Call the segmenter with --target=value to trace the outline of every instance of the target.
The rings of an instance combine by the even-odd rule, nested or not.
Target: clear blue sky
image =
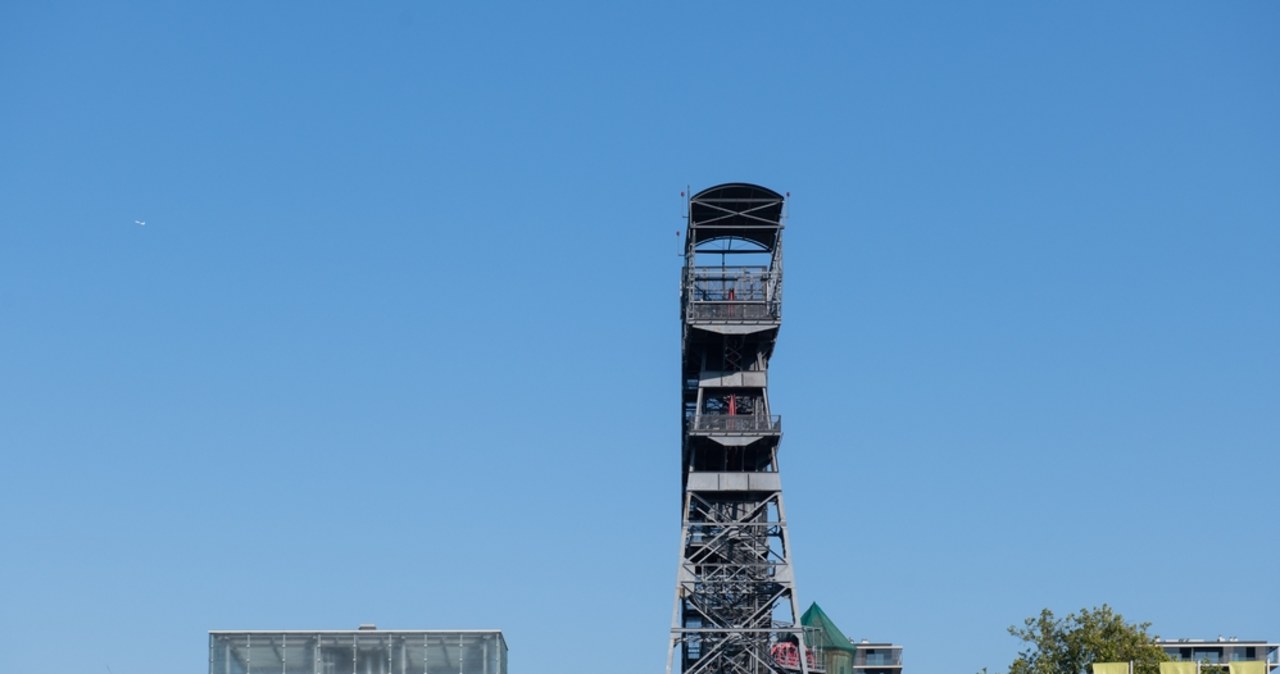
[[[785,319],[771,376],[773,407],[785,417],[782,466],[801,602],[817,601],[853,637],[902,642],[911,674],[1004,670],[1018,649],[1004,628],[1045,607],[1064,612],[1105,602],[1167,637],[1280,638],[1277,468],[1280,398],[1280,5],[1271,2],[1029,3],[481,3],[35,2],[0,8],[0,514],[0,670],[142,674],[204,671],[209,628],[503,628],[514,674],[578,671],[651,674],[664,668],[679,534],[678,281],[682,189],[743,180],[790,192]]]

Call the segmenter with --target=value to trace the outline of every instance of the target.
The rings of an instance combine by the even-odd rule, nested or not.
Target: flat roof
[[[278,630],[266,629],[232,630],[209,630],[209,634],[365,634],[378,634],[382,633],[393,634],[482,634],[503,633],[500,629],[427,630],[417,629],[379,629],[310,630],[304,629],[282,629]]]
[[[1226,646],[1241,644],[1246,645],[1258,645],[1275,646],[1280,647],[1280,643],[1270,642],[1263,640],[1241,639],[1236,638],[1212,639],[1176,639],[1158,638],[1155,643],[1162,644],[1178,644]]]

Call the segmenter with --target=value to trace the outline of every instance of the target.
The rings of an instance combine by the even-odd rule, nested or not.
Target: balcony
[[[771,323],[780,321],[780,302],[699,302],[695,301],[688,304],[686,310],[686,320],[691,323],[729,323],[734,322],[757,323]]]
[[[781,419],[779,415],[736,415],[704,414],[692,417],[689,421],[689,434],[704,435],[726,435],[749,436],[781,435]]]
[[[780,275],[766,267],[728,267],[700,268],[686,268],[684,294],[685,319],[692,323],[771,323],[780,321],[781,298]]]
[[[876,644],[856,643],[857,652],[853,664],[855,671],[861,672],[880,671],[884,670],[901,671],[902,665],[902,647],[894,644],[880,643]]]

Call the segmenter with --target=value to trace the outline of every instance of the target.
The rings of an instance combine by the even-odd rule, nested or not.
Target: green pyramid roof
[[[801,617],[801,624],[807,627],[817,628],[816,634],[807,634],[805,639],[813,639],[816,643],[812,645],[828,649],[845,651],[852,654],[856,652],[856,647],[836,626],[815,601]]]

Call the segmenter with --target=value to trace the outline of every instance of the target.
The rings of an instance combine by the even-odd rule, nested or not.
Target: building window
[[[1215,649],[1197,649],[1193,650],[1193,659],[1197,662],[1208,662],[1214,664],[1221,662],[1221,649],[1213,648]]]

